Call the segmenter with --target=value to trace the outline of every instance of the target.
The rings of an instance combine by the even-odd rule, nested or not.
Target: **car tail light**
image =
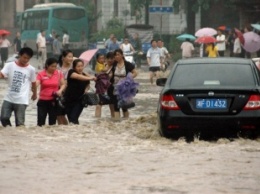
[[[244,110],[256,110],[260,109],[260,95],[251,95],[247,103],[244,108]]]
[[[163,109],[170,110],[180,110],[180,109],[174,99],[172,95],[168,94],[167,95],[163,95],[161,98],[161,104]]]

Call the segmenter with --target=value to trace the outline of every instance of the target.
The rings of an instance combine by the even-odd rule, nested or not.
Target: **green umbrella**
[[[257,30],[260,30],[260,24],[251,24],[251,26]]]
[[[196,37],[190,34],[183,34],[175,38],[181,41],[186,41],[188,38],[191,42],[192,41],[196,40]]]

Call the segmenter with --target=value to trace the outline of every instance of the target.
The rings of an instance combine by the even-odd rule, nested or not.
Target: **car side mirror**
[[[165,86],[167,79],[168,78],[158,78],[156,81],[156,85],[159,86]]]

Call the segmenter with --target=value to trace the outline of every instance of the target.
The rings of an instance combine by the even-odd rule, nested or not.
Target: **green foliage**
[[[123,26],[123,24],[121,20],[115,17],[113,18],[107,22],[106,27],[107,25],[107,29],[116,29],[124,27]]]
[[[106,29],[104,29],[96,33],[92,33],[90,38],[90,42],[94,42],[101,41],[104,39],[105,39],[109,38],[110,34],[115,34],[115,35],[119,41],[120,40],[124,37],[124,27],[122,22],[118,18],[114,18],[110,20],[109,20],[106,25]]]

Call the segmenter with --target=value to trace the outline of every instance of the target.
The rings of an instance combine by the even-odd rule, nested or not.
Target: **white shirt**
[[[120,45],[122,46],[122,51],[125,52],[131,52],[131,46],[128,42],[128,44],[124,44]]]
[[[4,67],[1,71],[5,78],[7,78],[8,84],[7,92],[4,98],[6,101],[17,104],[23,104],[28,105],[29,103],[29,97],[31,89],[31,83],[36,81],[36,79],[35,68],[29,64],[27,65],[29,66],[23,67],[19,66],[16,62],[8,62],[10,63],[6,63]]]
[[[46,47],[46,38],[44,37],[40,34],[37,38],[37,43],[39,46],[39,48],[43,48]]]
[[[69,44],[69,35],[68,34],[64,34],[63,37],[63,43],[62,41],[63,45],[65,44]]]
[[[236,38],[234,42],[234,46],[233,51],[235,53],[241,53],[241,44],[239,38]]]
[[[147,58],[150,58],[150,64],[151,62],[150,66],[153,67],[160,67],[161,63],[160,65],[160,58],[162,57],[162,53],[160,48],[156,47],[156,48],[151,47],[148,51],[147,54]]]
[[[217,43],[216,46],[218,47],[218,51],[225,51],[226,49],[225,39],[225,35],[223,33],[222,35],[218,35],[216,38],[217,41],[223,41],[225,42]]]
[[[188,57],[186,58],[192,57],[192,52],[194,49],[194,48],[193,44],[187,41],[186,41],[184,42],[183,42],[181,46],[182,52],[182,57]]]
[[[10,47],[11,45],[8,39],[5,39],[1,42],[0,47],[1,48]]]
[[[166,58],[166,54],[167,56],[169,52],[168,51],[166,47],[161,47],[163,48],[159,48],[161,49],[162,57],[165,58]]]

